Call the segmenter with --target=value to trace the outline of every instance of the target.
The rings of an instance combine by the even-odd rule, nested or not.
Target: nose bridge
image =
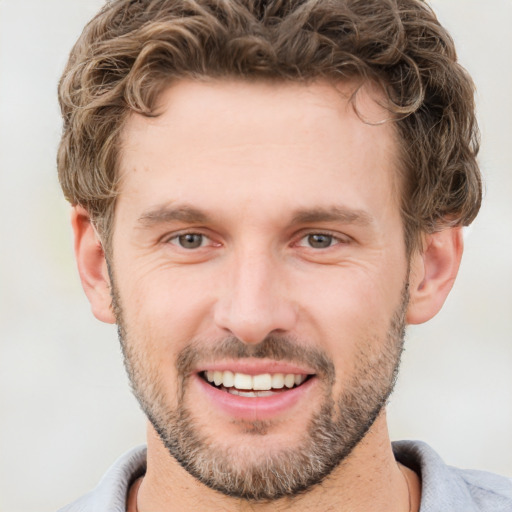
[[[273,331],[289,331],[295,323],[295,309],[287,288],[279,259],[268,249],[255,248],[249,245],[233,254],[226,271],[225,283],[217,304],[216,319],[217,325],[247,343],[258,343]]]

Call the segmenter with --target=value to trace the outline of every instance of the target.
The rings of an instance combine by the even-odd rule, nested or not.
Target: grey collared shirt
[[[393,443],[393,450],[398,461],[414,470],[421,476],[422,492],[420,512],[512,512],[512,479],[486,472],[473,470],[462,470],[446,465],[433,449],[424,443],[417,441],[401,441]],[[120,457],[102,478],[97,487],[71,504],[62,508],[57,512],[125,512],[127,494],[131,483],[145,472],[146,462],[146,447],[139,446]]]

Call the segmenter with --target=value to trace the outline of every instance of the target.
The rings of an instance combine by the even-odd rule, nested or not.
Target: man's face
[[[251,499],[270,499],[296,493],[320,481],[344,459],[371,427],[390,393],[400,355],[407,298],[408,265],[398,204],[396,149],[392,124],[363,123],[349,103],[350,86],[245,83],[221,81],[216,83],[180,82],[161,95],[161,115],[152,119],[133,114],[124,131],[121,152],[121,187],[116,209],[111,266],[117,315],[127,365],[136,395],[168,450],[192,475],[221,492]],[[356,96],[360,116],[375,122],[386,117],[365,87]]]

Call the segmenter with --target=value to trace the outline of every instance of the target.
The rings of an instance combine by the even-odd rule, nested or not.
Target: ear
[[[72,228],[74,233],[74,249],[79,273],[82,285],[91,305],[92,312],[97,319],[107,323],[116,323],[112,308],[112,301],[110,291],[110,283],[105,256],[101,242],[97,233],[86,210],[80,206],[74,206],[72,210],[71,219]]]
[[[443,305],[452,287],[458,272],[463,250],[462,227],[447,228],[424,237],[422,250],[415,252],[411,259],[411,271],[409,287],[410,299],[406,319],[408,324],[418,324],[428,321],[437,314]]]

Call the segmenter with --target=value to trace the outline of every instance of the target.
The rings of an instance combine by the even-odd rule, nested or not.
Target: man
[[[244,0],[114,0],[91,21],[74,48],[58,89],[65,125],[58,158],[61,186],[73,206],[72,221],[79,274],[96,318],[116,324],[133,390],[149,420],[147,452],[139,448],[120,458],[95,490],[64,510],[188,511],[193,510],[435,511],[512,511],[512,482],[496,475],[449,469],[429,447],[420,443],[390,443],[384,408],[396,379],[406,325],[426,322],[439,311],[455,280],[462,253],[461,227],[472,222],[480,207],[481,185],[476,159],[478,148],[472,81],[456,61],[453,42],[421,0],[254,1]]]

